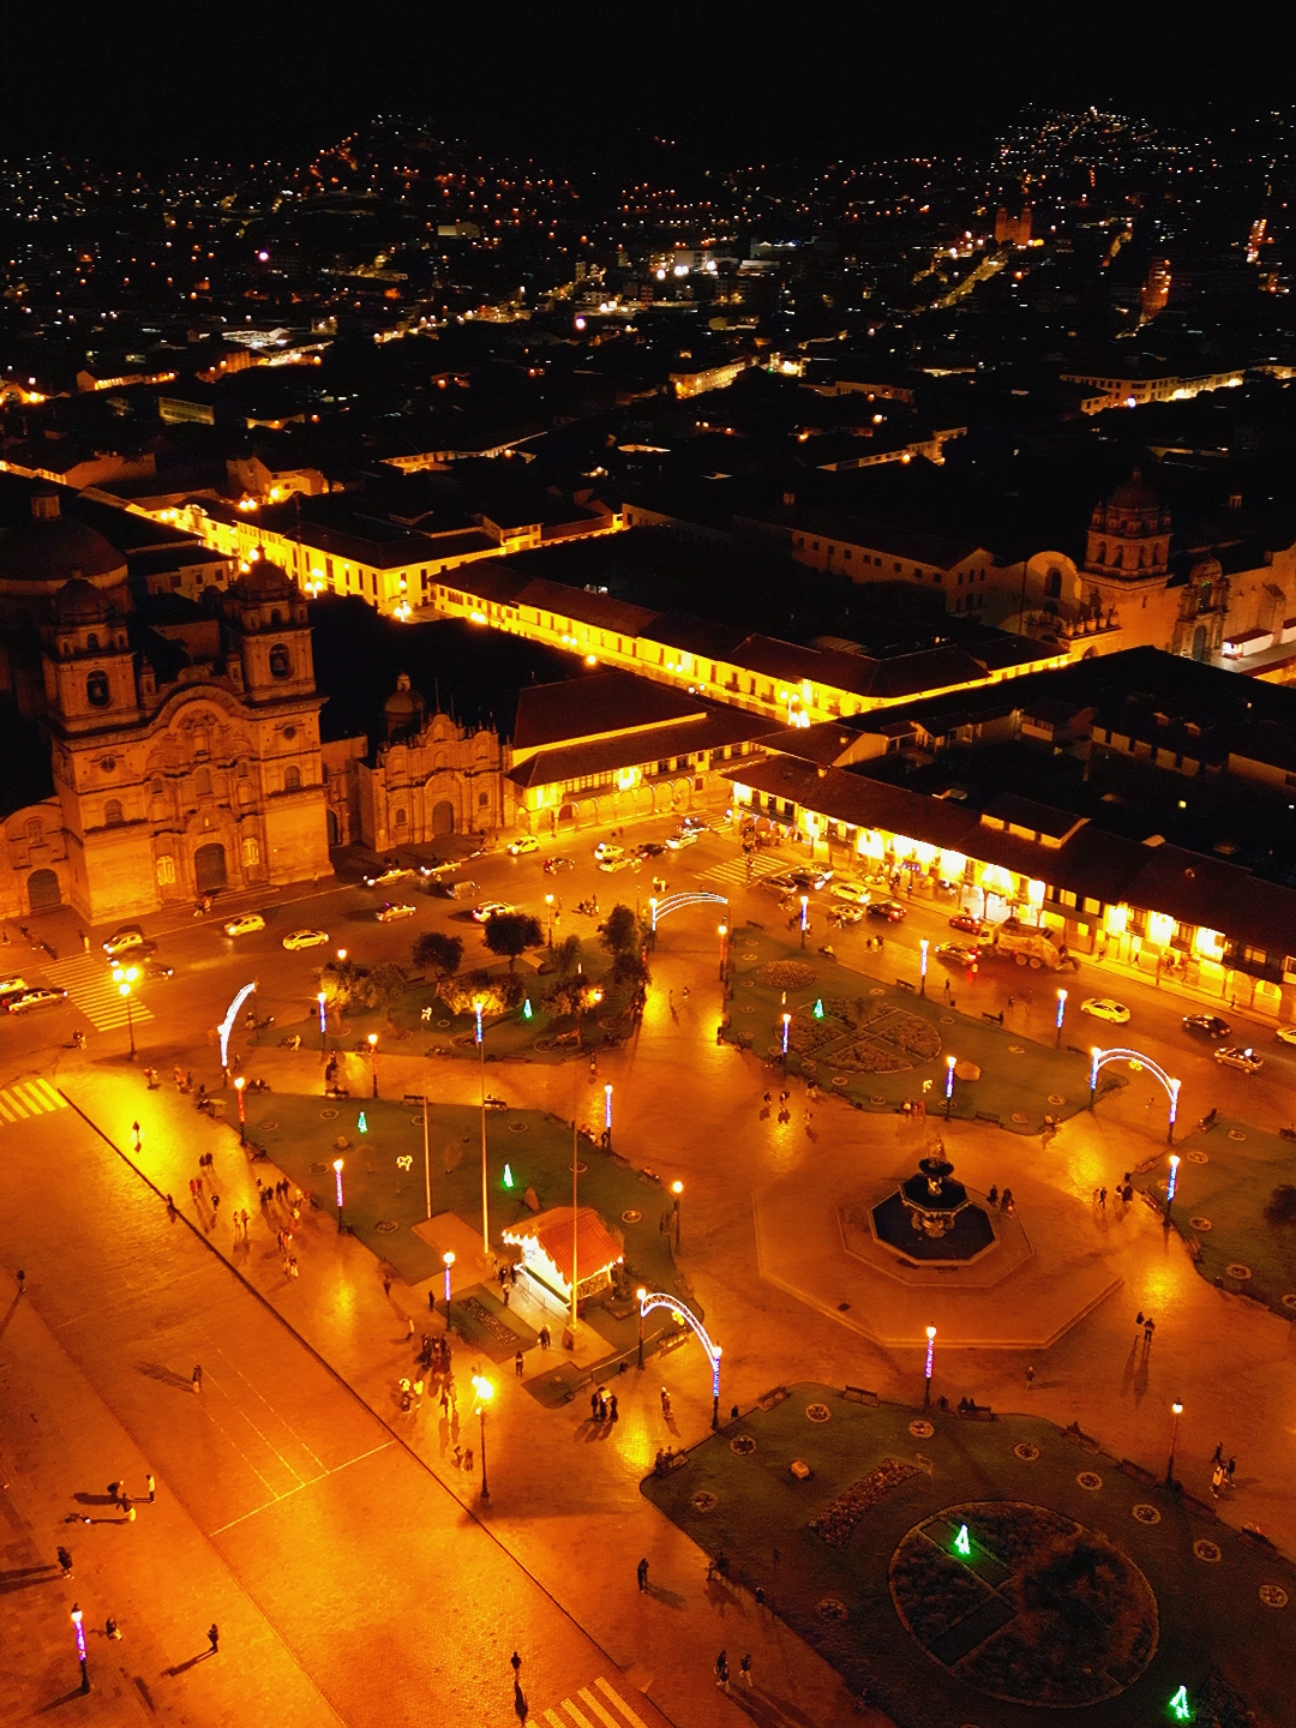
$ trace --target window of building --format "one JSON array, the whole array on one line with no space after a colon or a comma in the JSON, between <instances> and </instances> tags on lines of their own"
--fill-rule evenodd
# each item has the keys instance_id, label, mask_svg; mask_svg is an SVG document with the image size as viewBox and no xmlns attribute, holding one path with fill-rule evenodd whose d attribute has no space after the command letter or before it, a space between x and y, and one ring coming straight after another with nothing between
<instances>
[{"instance_id":1,"label":"window of building","mask_svg":"<svg viewBox=\"0 0 1296 1728\"><path fill-rule=\"evenodd\" d=\"M104 809L104 816L105 824L109 826L121 825L124 819L122 802L115 799L111 799L106 802Z\"/></svg>"},{"instance_id":2,"label":"window of building","mask_svg":"<svg viewBox=\"0 0 1296 1728\"><path fill-rule=\"evenodd\" d=\"M395 813L395 825L402 828L407 825L407 811L403 808L398 808Z\"/></svg>"},{"instance_id":3,"label":"window of building","mask_svg":"<svg viewBox=\"0 0 1296 1728\"><path fill-rule=\"evenodd\" d=\"M1083 901L1083 910L1088 914L1096 916L1100 913L1100 902L1096 899L1089 897L1085 897Z\"/></svg>"},{"instance_id":4,"label":"window of building","mask_svg":"<svg viewBox=\"0 0 1296 1728\"><path fill-rule=\"evenodd\" d=\"M237 768L237 776L240 780L244 780L248 778L249 769L247 761L245 759L238 761Z\"/></svg>"},{"instance_id":5,"label":"window of building","mask_svg":"<svg viewBox=\"0 0 1296 1728\"><path fill-rule=\"evenodd\" d=\"M282 615L278 609L273 609L271 613L271 626L275 628L281 627L282 623Z\"/></svg>"},{"instance_id":6,"label":"window of building","mask_svg":"<svg viewBox=\"0 0 1296 1728\"><path fill-rule=\"evenodd\" d=\"M478 804L479 808L486 808L489 803L489 792L483 791L478 794Z\"/></svg>"},{"instance_id":7,"label":"window of building","mask_svg":"<svg viewBox=\"0 0 1296 1728\"><path fill-rule=\"evenodd\" d=\"M88 675L86 686L87 701L94 707L106 707L110 700L110 690L107 675L100 670Z\"/></svg>"},{"instance_id":8,"label":"window of building","mask_svg":"<svg viewBox=\"0 0 1296 1728\"><path fill-rule=\"evenodd\" d=\"M32 844L40 844L43 839L43 826L40 818L35 818L28 821L26 826L27 838Z\"/></svg>"},{"instance_id":9,"label":"window of building","mask_svg":"<svg viewBox=\"0 0 1296 1728\"><path fill-rule=\"evenodd\" d=\"M284 772L284 791L296 791L300 789L301 783L300 769L294 765L289 765Z\"/></svg>"},{"instance_id":10,"label":"window of building","mask_svg":"<svg viewBox=\"0 0 1296 1728\"><path fill-rule=\"evenodd\" d=\"M288 649L283 643L272 646L269 656L269 668L273 677L282 679L289 676L291 669L291 660Z\"/></svg>"},{"instance_id":11,"label":"window of building","mask_svg":"<svg viewBox=\"0 0 1296 1728\"><path fill-rule=\"evenodd\" d=\"M245 867L252 867L258 865L260 861L260 850L258 837L252 836L245 836L242 842L242 859Z\"/></svg>"},{"instance_id":12,"label":"window of building","mask_svg":"<svg viewBox=\"0 0 1296 1728\"><path fill-rule=\"evenodd\" d=\"M169 855L162 855L156 861L156 877L158 884L164 886L172 885L177 881L175 859Z\"/></svg>"},{"instance_id":13,"label":"window of building","mask_svg":"<svg viewBox=\"0 0 1296 1728\"><path fill-rule=\"evenodd\" d=\"M198 797L209 797L212 792L212 780L210 771L202 767L195 775L195 792Z\"/></svg>"}]
</instances>

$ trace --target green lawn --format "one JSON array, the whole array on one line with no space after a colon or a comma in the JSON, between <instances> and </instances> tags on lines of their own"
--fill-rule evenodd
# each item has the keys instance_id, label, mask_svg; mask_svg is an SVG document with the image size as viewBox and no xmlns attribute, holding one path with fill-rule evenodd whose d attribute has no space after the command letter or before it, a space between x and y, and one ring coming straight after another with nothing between
<instances>
[{"instance_id":1,"label":"green lawn","mask_svg":"<svg viewBox=\"0 0 1296 1728\"><path fill-rule=\"evenodd\" d=\"M905 1100L925 1097L930 1115L945 1114L946 1057L951 1054L982 1069L979 1081L955 1081L950 1114L967 1119L982 1116L1020 1133L1039 1133L1046 1113L1060 1119L1088 1106L1088 1060L951 1008L943 999L943 973L932 972L928 997L895 985L894 979L863 973L791 946L750 925L736 932L733 944L733 992L727 1038L749 1043L761 1057L779 1057L782 1012L793 1015L787 1068L847 1098L859 1108L892 1111ZM784 990L757 978L763 968L775 962L803 962L813 971L813 982ZM896 1064L890 1071L866 1072L841 1059L859 1040L867 1040L870 1052L859 1059ZM822 1003L823 1018L815 1016L816 1003Z\"/></svg>"},{"instance_id":2,"label":"green lawn","mask_svg":"<svg viewBox=\"0 0 1296 1728\"><path fill-rule=\"evenodd\" d=\"M1087 1707L1083 1719L1097 1728L1143 1728L1168 1720L1167 1703L1182 1684L1195 1701L1216 1670L1241 1689L1263 1723L1290 1722L1290 1673L1296 1657L1296 1569L1210 1520L1192 1516L1176 1496L1125 1475L1111 1458L1090 1451L1040 1419L1016 1416L982 1424L933 1410L930 1438L909 1433L915 1410L849 1401L838 1390L807 1383L769 1410L758 1409L694 1448L684 1469L643 1483L643 1492L709 1554L725 1553L732 1582L764 1589L773 1610L835 1666L854 1689L867 1689L902 1728L942 1728L975 1721L983 1728L1029 1728L1062 1713L991 1699L929 1658L900 1623L889 1591L889 1562L908 1532L943 1510L967 1503L1014 1502L1047 1507L1112 1539L1142 1570L1159 1601L1159 1642L1147 1670L1121 1695ZM857 1485L868 1502L867 1478L884 1486L871 1503L843 1510L843 1492ZM1285 1612L1262 1606L1258 1590L1276 1583L1292 1600ZM1201 1537L1218 1546L1219 1559L1199 1559L1192 1546ZM1133 1516L1135 1505L1154 1507L1160 1521L1148 1524ZM797 1482L790 1468L795 1459L810 1465L812 1479ZM996 1546L970 1529L974 1555ZM1091 1491L1076 1479L1089 1471L1099 1480ZM1023 1460L1014 1449L1023 1442L1039 1456Z\"/></svg>"},{"instance_id":3,"label":"green lawn","mask_svg":"<svg viewBox=\"0 0 1296 1728\"><path fill-rule=\"evenodd\" d=\"M1264 1219L1264 1208L1275 1186L1296 1181L1296 1146L1244 1122L1220 1119L1207 1133L1194 1133L1177 1147L1181 1157L1172 1220L1194 1254L1200 1272L1214 1283L1264 1302L1285 1319L1296 1317L1296 1225L1271 1225ZM1167 1164L1161 1156L1150 1171L1136 1178L1138 1187L1151 1191L1164 1203ZM1247 1268L1249 1278L1230 1273L1229 1267Z\"/></svg>"},{"instance_id":4,"label":"green lawn","mask_svg":"<svg viewBox=\"0 0 1296 1728\"><path fill-rule=\"evenodd\" d=\"M321 1208L332 1213L335 1203L333 1158L343 1157L344 1217L356 1235L412 1285L441 1273L440 1259L410 1227L425 1218L423 1109L389 1099L340 1099L275 1093L251 1095L246 1102L248 1140L263 1148L290 1179L318 1195ZM492 1244L499 1247L503 1227L530 1215L522 1197L532 1187L542 1208L571 1203L572 1126L542 1112L511 1109L487 1112L487 1160ZM623 1234L629 1283L675 1290L675 1274L668 1236L658 1225L670 1202L659 1184L582 1139L579 1201L596 1207L608 1227ZM472 1107L437 1103L428 1108L432 1213L453 1212L477 1229L481 1218L480 1112ZM613 1343L622 1339L626 1323L594 1307L589 1318ZM339 1135L351 1142L344 1151L334 1149ZM235 1114L232 1095L226 1119Z\"/></svg>"}]
</instances>

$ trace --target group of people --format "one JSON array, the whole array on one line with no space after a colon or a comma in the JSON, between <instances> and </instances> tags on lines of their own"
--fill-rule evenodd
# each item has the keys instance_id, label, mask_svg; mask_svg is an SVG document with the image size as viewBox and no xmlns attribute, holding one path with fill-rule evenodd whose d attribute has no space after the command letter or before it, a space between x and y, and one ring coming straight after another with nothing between
<instances>
[{"instance_id":1,"label":"group of people","mask_svg":"<svg viewBox=\"0 0 1296 1728\"><path fill-rule=\"evenodd\" d=\"M1009 1215L1013 1215L1015 1211L1015 1203L1011 1188L1005 1187L1001 1195L997 1185L992 1185L986 1197L988 1205L993 1209L998 1209Z\"/></svg>"},{"instance_id":2,"label":"group of people","mask_svg":"<svg viewBox=\"0 0 1296 1728\"><path fill-rule=\"evenodd\" d=\"M591 1407L591 1422L599 1426L604 1426L616 1423L619 1419L618 1399L616 1393L609 1393L606 1387L600 1386L591 1393L590 1403Z\"/></svg>"},{"instance_id":3,"label":"group of people","mask_svg":"<svg viewBox=\"0 0 1296 1728\"><path fill-rule=\"evenodd\" d=\"M1223 1458L1222 1441L1215 1448L1212 1459L1211 1493L1213 1497L1218 1499L1222 1491L1231 1490L1234 1484L1234 1477L1236 1466L1236 1459L1230 1455L1226 1463Z\"/></svg>"}]
</instances>

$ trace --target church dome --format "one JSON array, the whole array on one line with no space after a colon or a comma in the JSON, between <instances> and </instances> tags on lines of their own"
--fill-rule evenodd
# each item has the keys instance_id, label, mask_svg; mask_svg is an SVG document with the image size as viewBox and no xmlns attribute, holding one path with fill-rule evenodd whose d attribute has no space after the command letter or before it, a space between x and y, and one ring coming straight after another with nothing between
<instances>
[{"instance_id":1,"label":"church dome","mask_svg":"<svg viewBox=\"0 0 1296 1728\"><path fill-rule=\"evenodd\" d=\"M1108 500L1108 508L1117 512L1138 513L1148 511L1160 511L1160 501L1153 489L1143 480L1140 470L1136 468L1130 478L1115 490Z\"/></svg>"},{"instance_id":2,"label":"church dome","mask_svg":"<svg viewBox=\"0 0 1296 1728\"><path fill-rule=\"evenodd\" d=\"M78 576L97 586L112 586L127 581L125 557L103 536L82 522L61 516L58 493L37 493L32 498L32 518L0 533L0 586L29 594L53 591Z\"/></svg>"},{"instance_id":3,"label":"church dome","mask_svg":"<svg viewBox=\"0 0 1296 1728\"><path fill-rule=\"evenodd\" d=\"M412 693L408 674L398 674L397 687L384 703L384 712L392 721L411 717L416 713L418 705L416 699Z\"/></svg>"},{"instance_id":4,"label":"church dome","mask_svg":"<svg viewBox=\"0 0 1296 1728\"><path fill-rule=\"evenodd\" d=\"M247 601L256 603L293 598L297 593L296 585L281 567L265 559L258 559L249 571L241 577L238 585L241 596Z\"/></svg>"},{"instance_id":5,"label":"church dome","mask_svg":"<svg viewBox=\"0 0 1296 1728\"><path fill-rule=\"evenodd\" d=\"M107 598L89 582L78 576L68 581L58 592L56 599L56 617L60 625L71 626L106 622L111 612Z\"/></svg>"}]
</instances>

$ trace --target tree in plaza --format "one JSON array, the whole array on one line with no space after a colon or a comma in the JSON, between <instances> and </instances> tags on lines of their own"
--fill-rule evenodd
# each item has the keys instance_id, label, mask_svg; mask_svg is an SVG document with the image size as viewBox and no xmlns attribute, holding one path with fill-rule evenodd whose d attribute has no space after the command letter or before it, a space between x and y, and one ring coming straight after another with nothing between
<instances>
[{"instance_id":1,"label":"tree in plaza","mask_svg":"<svg viewBox=\"0 0 1296 1728\"><path fill-rule=\"evenodd\" d=\"M539 920L530 914L518 912L496 914L488 920L485 927L486 945L493 954L508 957L511 972L517 957L526 949L540 946L545 939Z\"/></svg>"},{"instance_id":2,"label":"tree in plaza","mask_svg":"<svg viewBox=\"0 0 1296 1728\"><path fill-rule=\"evenodd\" d=\"M600 942L608 953L615 955L637 951L641 944L638 921L631 909L622 904L616 904L600 930Z\"/></svg>"},{"instance_id":3,"label":"tree in plaza","mask_svg":"<svg viewBox=\"0 0 1296 1728\"><path fill-rule=\"evenodd\" d=\"M411 956L414 966L422 970L430 971L438 982L453 977L457 972L462 959L464 945L462 937L437 931L428 931L419 935L413 944Z\"/></svg>"},{"instance_id":4,"label":"tree in plaza","mask_svg":"<svg viewBox=\"0 0 1296 1728\"><path fill-rule=\"evenodd\" d=\"M564 978L578 969L582 948L581 937L573 932L563 939L557 946L554 953L554 964L560 978Z\"/></svg>"},{"instance_id":5,"label":"tree in plaza","mask_svg":"<svg viewBox=\"0 0 1296 1728\"><path fill-rule=\"evenodd\" d=\"M646 998L646 993L650 978L649 969L640 951L636 949L617 952L613 958L610 970L610 978L615 987L626 992L631 1013L637 1019L641 1017Z\"/></svg>"},{"instance_id":6,"label":"tree in plaza","mask_svg":"<svg viewBox=\"0 0 1296 1728\"><path fill-rule=\"evenodd\" d=\"M319 972L319 987L325 996L327 1006L341 1013L348 1009L369 1010L386 1006L407 987L408 975L405 968L393 962L374 967L348 960L328 962Z\"/></svg>"}]
</instances>

